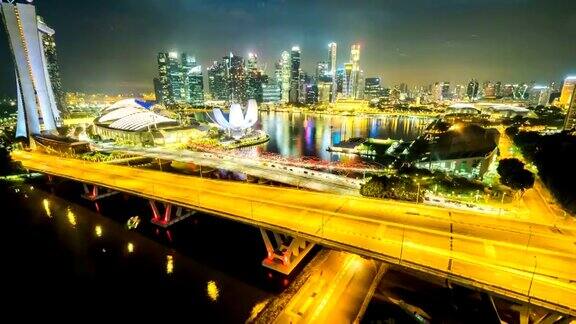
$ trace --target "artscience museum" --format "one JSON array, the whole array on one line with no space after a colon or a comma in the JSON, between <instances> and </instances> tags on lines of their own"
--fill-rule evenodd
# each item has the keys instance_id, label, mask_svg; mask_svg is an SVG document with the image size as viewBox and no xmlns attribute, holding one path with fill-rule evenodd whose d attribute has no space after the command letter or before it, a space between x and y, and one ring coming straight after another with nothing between
<instances>
[{"instance_id":1,"label":"artscience museum","mask_svg":"<svg viewBox=\"0 0 576 324\"><path fill-rule=\"evenodd\" d=\"M220 108L213 108L213 122L230 137L237 140L250 135L254 132L253 126L255 125L258 119L258 107L255 100L252 99L248 101L247 107L244 112L240 104L232 104L229 111L228 120Z\"/></svg>"}]
</instances>

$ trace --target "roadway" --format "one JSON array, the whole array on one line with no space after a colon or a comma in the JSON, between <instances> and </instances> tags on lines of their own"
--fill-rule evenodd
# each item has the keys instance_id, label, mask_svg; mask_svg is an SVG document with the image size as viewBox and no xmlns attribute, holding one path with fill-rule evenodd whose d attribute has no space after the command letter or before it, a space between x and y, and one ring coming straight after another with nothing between
<instances>
[{"instance_id":1,"label":"roadway","mask_svg":"<svg viewBox=\"0 0 576 324\"><path fill-rule=\"evenodd\" d=\"M186 150L179 150L160 148L143 148L129 147L114 145L102 145L97 148L103 151L109 152L116 151L145 157L189 163L248 174L248 175L304 188L326 192L351 195L358 195L360 187L363 181L329 173L291 165L285 165L275 161L250 158L243 158L238 156L226 155L219 155L207 152L201 152Z\"/></svg>"},{"instance_id":2,"label":"roadway","mask_svg":"<svg viewBox=\"0 0 576 324\"><path fill-rule=\"evenodd\" d=\"M386 266L374 261L365 259L357 255L339 251L329 251L326 258L310 275L304 284L292 298L274 322L278 324L299 323L353 323L357 318L361 318L368 303L371 299L377 285L386 270Z\"/></svg>"},{"instance_id":3,"label":"roadway","mask_svg":"<svg viewBox=\"0 0 576 324\"><path fill-rule=\"evenodd\" d=\"M568 215L557 207L559 206L554 200L553 196L542 182L537 173L536 176L534 187L525 191L521 199L525 209L529 211L531 219L550 224L561 224L573 226L576 225L573 217L564 217ZM507 134L504 127L497 128L501 134L498 145L501 159L506 158L516 158L526 164L529 164Z\"/></svg>"},{"instance_id":4,"label":"roadway","mask_svg":"<svg viewBox=\"0 0 576 324\"><path fill-rule=\"evenodd\" d=\"M556 310L576 316L576 240L573 227L553 227L546 224L459 210L453 210L419 204L365 198L207 179L113 165L108 165L45 155L38 153L17 151L12 156L29 169L98 185L215 214L242 222L303 237L314 242L447 278L460 284Z\"/></svg>"}]
</instances>

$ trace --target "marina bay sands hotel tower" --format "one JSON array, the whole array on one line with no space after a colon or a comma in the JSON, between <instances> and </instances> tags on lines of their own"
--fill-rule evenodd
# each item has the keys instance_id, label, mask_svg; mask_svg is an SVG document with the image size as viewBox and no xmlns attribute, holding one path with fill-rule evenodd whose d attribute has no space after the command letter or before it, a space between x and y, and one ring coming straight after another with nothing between
<instances>
[{"instance_id":1,"label":"marina bay sands hotel tower","mask_svg":"<svg viewBox=\"0 0 576 324\"><path fill-rule=\"evenodd\" d=\"M34 5L0 0L1 10L4 25L6 30L14 61L17 86L17 100L18 104L16 137L22 136L27 137L38 134L54 132L60 119L60 113L57 106L48 68L44 45L42 41L43 37L53 35L55 31L38 19Z\"/></svg>"}]
</instances>

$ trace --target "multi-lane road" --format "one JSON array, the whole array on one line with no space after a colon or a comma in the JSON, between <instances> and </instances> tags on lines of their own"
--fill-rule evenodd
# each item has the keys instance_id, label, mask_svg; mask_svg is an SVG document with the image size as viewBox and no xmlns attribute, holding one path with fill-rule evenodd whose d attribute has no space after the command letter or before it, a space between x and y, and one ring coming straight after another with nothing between
<instances>
[{"instance_id":1,"label":"multi-lane road","mask_svg":"<svg viewBox=\"0 0 576 324\"><path fill-rule=\"evenodd\" d=\"M517 220L511 216L489 215L417 204L240 183L205 179L155 171L62 158L31 152L13 152L13 157L29 169L115 189L208 212L242 222L303 237L314 242L444 277L455 282L576 315L576 244L576 227L566 226L553 227L543 223Z\"/></svg>"}]
</instances>

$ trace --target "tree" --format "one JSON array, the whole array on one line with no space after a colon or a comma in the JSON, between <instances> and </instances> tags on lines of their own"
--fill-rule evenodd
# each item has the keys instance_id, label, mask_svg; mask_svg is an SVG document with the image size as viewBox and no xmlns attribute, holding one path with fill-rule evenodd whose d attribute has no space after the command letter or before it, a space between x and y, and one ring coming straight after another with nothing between
<instances>
[{"instance_id":1,"label":"tree","mask_svg":"<svg viewBox=\"0 0 576 324\"><path fill-rule=\"evenodd\" d=\"M517 135L519 131L519 127L517 126L510 126L505 129L506 136L507 135L512 138L516 135Z\"/></svg>"},{"instance_id":2,"label":"tree","mask_svg":"<svg viewBox=\"0 0 576 324\"><path fill-rule=\"evenodd\" d=\"M13 166L9 151L4 147L0 146L0 175L6 175L10 174L13 170Z\"/></svg>"},{"instance_id":3,"label":"tree","mask_svg":"<svg viewBox=\"0 0 576 324\"><path fill-rule=\"evenodd\" d=\"M389 179L385 176L373 176L369 181L362 185L360 192L361 195L369 197L375 197L380 198L384 197L385 193L388 189Z\"/></svg>"},{"instance_id":4,"label":"tree","mask_svg":"<svg viewBox=\"0 0 576 324\"><path fill-rule=\"evenodd\" d=\"M534 174L528 170L524 169L524 163L514 158L500 160L497 169L498 173L500 176L500 182L505 185L515 190L519 190L523 191L527 189L532 188L534 184L535 178Z\"/></svg>"}]
</instances>

